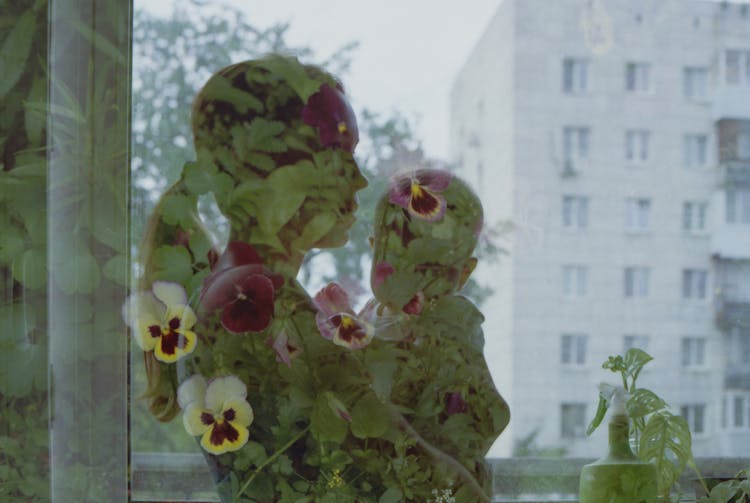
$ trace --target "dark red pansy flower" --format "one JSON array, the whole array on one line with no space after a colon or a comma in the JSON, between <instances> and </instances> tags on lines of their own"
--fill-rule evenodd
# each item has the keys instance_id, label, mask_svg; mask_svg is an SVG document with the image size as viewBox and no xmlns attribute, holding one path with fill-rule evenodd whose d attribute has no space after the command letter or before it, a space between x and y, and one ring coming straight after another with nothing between
<instances>
[{"instance_id":1,"label":"dark red pansy flower","mask_svg":"<svg viewBox=\"0 0 750 503\"><path fill-rule=\"evenodd\" d=\"M234 333L251 332L260 332L267 328L273 318L275 293L283 284L283 277L273 273L263 266L261 257L253 247L245 243L236 241L229 243L224 253L217 260L213 271L204 281L200 304L202 309L210 312L222 308L221 322L225 329Z\"/></svg>"},{"instance_id":2,"label":"dark red pansy flower","mask_svg":"<svg viewBox=\"0 0 750 503\"><path fill-rule=\"evenodd\" d=\"M393 180L389 192L389 201L407 210L410 215L416 218L432 222L440 220L445 213L447 205L445 198L439 193L445 190L450 183L452 176L449 172L437 170L425 170L417 171L411 174L400 176Z\"/></svg>"},{"instance_id":3,"label":"dark red pansy flower","mask_svg":"<svg viewBox=\"0 0 750 503\"><path fill-rule=\"evenodd\" d=\"M327 84L322 84L318 92L310 97L302 111L302 119L305 124L318 128L321 144L326 147L338 147L352 154L359 140L356 118L352 109L342 90L331 87Z\"/></svg>"},{"instance_id":4,"label":"dark red pansy flower","mask_svg":"<svg viewBox=\"0 0 750 503\"><path fill-rule=\"evenodd\" d=\"M445 411L447 415L451 415L468 412L468 404L464 401L460 392L452 392L445 395Z\"/></svg>"},{"instance_id":5,"label":"dark red pansy flower","mask_svg":"<svg viewBox=\"0 0 750 503\"><path fill-rule=\"evenodd\" d=\"M372 325L354 314L349 301L348 296L341 286L336 283L330 283L314 296L314 303L318 311L316 315L316 323L322 336L335 344L352 349L359 349L368 345L372 339L374 332Z\"/></svg>"},{"instance_id":6,"label":"dark red pansy flower","mask_svg":"<svg viewBox=\"0 0 750 503\"><path fill-rule=\"evenodd\" d=\"M376 265L374 269L373 281L373 285L376 289L381 286L389 276L395 273L395 269L392 265L387 262L381 262Z\"/></svg>"}]
</instances>

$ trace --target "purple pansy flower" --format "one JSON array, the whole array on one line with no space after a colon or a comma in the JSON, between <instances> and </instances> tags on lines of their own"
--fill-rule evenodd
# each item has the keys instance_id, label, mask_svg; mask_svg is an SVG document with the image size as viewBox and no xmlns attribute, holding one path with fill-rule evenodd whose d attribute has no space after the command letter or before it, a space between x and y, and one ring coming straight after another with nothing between
<instances>
[{"instance_id":1,"label":"purple pansy flower","mask_svg":"<svg viewBox=\"0 0 750 503\"><path fill-rule=\"evenodd\" d=\"M468 404L464 401L460 392L452 392L450 393L446 393L445 398L445 412L448 416L456 414L468 412Z\"/></svg>"},{"instance_id":2,"label":"purple pansy flower","mask_svg":"<svg viewBox=\"0 0 750 503\"><path fill-rule=\"evenodd\" d=\"M305 124L318 128L321 143L326 147L338 147L352 154L359 140L357 123L354 113L343 92L340 88L333 88L327 84L322 84L318 92L310 97L302 111L302 119Z\"/></svg>"},{"instance_id":3,"label":"purple pansy flower","mask_svg":"<svg viewBox=\"0 0 750 503\"><path fill-rule=\"evenodd\" d=\"M297 346L294 342L290 340L286 331L282 330L275 338L269 337L266 342L276 353L276 361L284 364L291 368L291 362L301 352L301 348Z\"/></svg>"},{"instance_id":4,"label":"purple pansy flower","mask_svg":"<svg viewBox=\"0 0 750 503\"><path fill-rule=\"evenodd\" d=\"M389 201L407 210L410 215L416 218L432 222L440 220L445 213L447 205L445 198L440 193L448 187L453 176L446 171L422 169L407 175L400 176L393 180L389 192Z\"/></svg>"},{"instance_id":5,"label":"purple pansy flower","mask_svg":"<svg viewBox=\"0 0 750 503\"><path fill-rule=\"evenodd\" d=\"M374 330L371 324L363 320L354 314L349 301L348 296L341 286L336 283L330 283L315 295L314 302L317 309L316 322L322 336L336 344L351 349L359 349L369 344L374 334Z\"/></svg>"},{"instance_id":6,"label":"purple pansy flower","mask_svg":"<svg viewBox=\"0 0 750 503\"><path fill-rule=\"evenodd\" d=\"M223 254L218 259L212 273L204 281L200 303L202 309L210 312L222 308L221 322L225 329L233 333L260 332L267 328L273 318L275 293L283 284L283 277L273 273L263 266L261 257L253 247L243 242L235 241L229 244Z\"/></svg>"}]
</instances>

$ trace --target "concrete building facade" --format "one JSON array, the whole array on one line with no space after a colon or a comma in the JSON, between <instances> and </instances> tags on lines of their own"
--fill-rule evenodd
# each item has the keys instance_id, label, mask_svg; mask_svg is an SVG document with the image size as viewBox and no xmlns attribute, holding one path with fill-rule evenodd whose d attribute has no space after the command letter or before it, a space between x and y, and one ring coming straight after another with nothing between
<instances>
[{"instance_id":1,"label":"concrete building facade","mask_svg":"<svg viewBox=\"0 0 750 503\"><path fill-rule=\"evenodd\" d=\"M497 264L481 264L477 276L496 290L484 305L487 358L499 389L511 405L511 425L489 454L512 455L515 443L532 437L539 447L563 447L569 456L599 456L606 441L606 428L587 438L584 432L596 409L598 381L618 382L600 366L608 355L619 354L629 347L641 347L654 356L640 380L663 397L691 425L696 455L740 455L750 450L750 5L692 0L504 0L459 74L451 94L451 146L460 174L474 186L485 204L486 223L511 222L514 230L499 237L510 253Z\"/></svg>"}]
</instances>

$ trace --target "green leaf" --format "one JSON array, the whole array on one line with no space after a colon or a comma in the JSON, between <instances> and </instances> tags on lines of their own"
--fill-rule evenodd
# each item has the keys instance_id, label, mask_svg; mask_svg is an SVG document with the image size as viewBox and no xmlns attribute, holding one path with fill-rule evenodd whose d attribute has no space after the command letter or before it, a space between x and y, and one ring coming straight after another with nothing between
<instances>
[{"instance_id":1,"label":"green leaf","mask_svg":"<svg viewBox=\"0 0 750 503\"><path fill-rule=\"evenodd\" d=\"M653 357L641 349L636 348L632 348L627 351L623 360L626 374L632 378L634 383L645 364L653 360Z\"/></svg>"},{"instance_id":2,"label":"green leaf","mask_svg":"<svg viewBox=\"0 0 750 503\"><path fill-rule=\"evenodd\" d=\"M219 174L217 168L210 163L188 162L183 167L182 177L185 185L190 192L196 195L201 195L207 192L214 190L215 183L214 177Z\"/></svg>"},{"instance_id":3,"label":"green leaf","mask_svg":"<svg viewBox=\"0 0 750 503\"><path fill-rule=\"evenodd\" d=\"M45 79L41 78L36 78L33 83L26 102L25 107L24 120L27 136L31 145L41 145L42 141L42 134L45 128L47 116L43 113L33 107L27 106L31 103L44 103L47 91L47 83Z\"/></svg>"},{"instance_id":4,"label":"green leaf","mask_svg":"<svg viewBox=\"0 0 750 503\"><path fill-rule=\"evenodd\" d=\"M391 487L382 495L378 501L378 503L398 503L404 500L403 494L401 490L397 488Z\"/></svg>"},{"instance_id":5,"label":"green leaf","mask_svg":"<svg viewBox=\"0 0 750 503\"><path fill-rule=\"evenodd\" d=\"M156 270L154 275L155 279L177 282L184 286L189 283L193 275L191 258L187 249L183 246L172 246L166 245L160 247L154 252L153 259L154 265Z\"/></svg>"},{"instance_id":6,"label":"green leaf","mask_svg":"<svg viewBox=\"0 0 750 503\"><path fill-rule=\"evenodd\" d=\"M279 121L273 121L260 117L256 117L251 123L238 134L234 134L235 142L235 147L242 158L254 151L258 151L268 153L276 153L285 152L287 149L285 142L277 137L286 129L284 123Z\"/></svg>"},{"instance_id":7,"label":"green leaf","mask_svg":"<svg viewBox=\"0 0 750 503\"><path fill-rule=\"evenodd\" d=\"M126 255L118 254L108 260L102 269L104 276L118 284L125 286L129 286L129 267Z\"/></svg>"},{"instance_id":8,"label":"green leaf","mask_svg":"<svg viewBox=\"0 0 750 503\"><path fill-rule=\"evenodd\" d=\"M161 207L161 216L163 221L168 224L180 227L184 229L190 229L194 224L194 220L196 213L196 208L197 202L194 196L180 195L168 195L164 197Z\"/></svg>"},{"instance_id":9,"label":"green leaf","mask_svg":"<svg viewBox=\"0 0 750 503\"><path fill-rule=\"evenodd\" d=\"M332 212L319 212L305 225L300 236L293 241L292 245L293 249L304 250L310 249L333 228L336 223L337 219L336 215Z\"/></svg>"},{"instance_id":10,"label":"green leaf","mask_svg":"<svg viewBox=\"0 0 750 503\"><path fill-rule=\"evenodd\" d=\"M29 289L36 289L45 285L47 278L46 255L45 251L37 248L30 248L14 259L11 266L14 279L22 284Z\"/></svg>"},{"instance_id":11,"label":"green leaf","mask_svg":"<svg viewBox=\"0 0 750 503\"><path fill-rule=\"evenodd\" d=\"M15 225L9 224L2 224L3 231L0 235L0 262L9 263L16 257L24 251L25 247L24 234L22 229Z\"/></svg>"},{"instance_id":12,"label":"green leaf","mask_svg":"<svg viewBox=\"0 0 750 503\"><path fill-rule=\"evenodd\" d=\"M209 100L221 101L233 105L239 114L244 115L250 110L257 112L262 112L264 107L262 103L250 93L244 91L234 87L228 79L220 77L214 77L211 81L210 85L204 88L202 92L205 98Z\"/></svg>"},{"instance_id":13,"label":"green leaf","mask_svg":"<svg viewBox=\"0 0 750 503\"><path fill-rule=\"evenodd\" d=\"M354 435L359 438L376 438L381 436L386 432L390 422L383 403L374 395L368 393L359 400L352 409L352 415L351 430Z\"/></svg>"},{"instance_id":14,"label":"green leaf","mask_svg":"<svg viewBox=\"0 0 750 503\"><path fill-rule=\"evenodd\" d=\"M365 365L372 376L372 388L380 400L389 400L393 384L395 372L399 365L397 360L398 350L390 346L383 346L376 349L368 349L365 355Z\"/></svg>"},{"instance_id":15,"label":"green leaf","mask_svg":"<svg viewBox=\"0 0 750 503\"><path fill-rule=\"evenodd\" d=\"M259 61L258 65L283 78L296 92L303 102L307 102L310 96L318 92L321 82L310 77L307 73L304 68L295 58L275 57L270 57Z\"/></svg>"},{"instance_id":16,"label":"green leaf","mask_svg":"<svg viewBox=\"0 0 750 503\"><path fill-rule=\"evenodd\" d=\"M606 398L600 393L599 396L599 401L596 413L594 418L593 418L586 431L586 435L591 435L598 427L601 423L605 416L608 408L608 403Z\"/></svg>"},{"instance_id":17,"label":"green leaf","mask_svg":"<svg viewBox=\"0 0 750 503\"><path fill-rule=\"evenodd\" d=\"M334 412L329 402L328 393L322 393L316 399L311 416L311 430L314 436L320 441L332 441L338 443L342 443L347 434L348 426L344 419L338 414Z\"/></svg>"},{"instance_id":18,"label":"green leaf","mask_svg":"<svg viewBox=\"0 0 750 503\"><path fill-rule=\"evenodd\" d=\"M631 394L626 405L627 411L630 418L635 419L647 416L647 415L663 409L667 406L666 402L650 390L644 388L640 388Z\"/></svg>"},{"instance_id":19,"label":"green leaf","mask_svg":"<svg viewBox=\"0 0 750 503\"><path fill-rule=\"evenodd\" d=\"M303 161L294 165L284 166L273 171L265 181L268 189L258 194L256 201L258 224L266 234L275 234L296 214L309 193L309 189L314 183L317 174L312 164L308 161Z\"/></svg>"},{"instance_id":20,"label":"green leaf","mask_svg":"<svg viewBox=\"0 0 750 503\"><path fill-rule=\"evenodd\" d=\"M648 420L641 434L638 453L638 457L644 461L652 463L656 466L659 494L668 495L671 487L679 478L687 463L692 460L692 444L690 431L686 420L667 411L663 410L655 413Z\"/></svg>"},{"instance_id":21,"label":"green leaf","mask_svg":"<svg viewBox=\"0 0 750 503\"><path fill-rule=\"evenodd\" d=\"M101 280L100 268L96 260L90 252L84 248L72 252L68 260L64 263L53 264L52 272L56 286L66 293L71 294L76 292L86 294L92 293L99 285Z\"/></svg>"},{"instance_id":22,"label":"green leaf","mask_svg":"<svg viewBox=\"0 0 750 503\"><path fill-rule=\"evenodd\" d=\"M3 42L2 48L0 48L0 99L3 99L6 95L18 82L25 69L26 63L29 56L34 36L36 33L36 26L35 13L28 9L14 24L10 32Z\"/></svg>"}]
</instances>

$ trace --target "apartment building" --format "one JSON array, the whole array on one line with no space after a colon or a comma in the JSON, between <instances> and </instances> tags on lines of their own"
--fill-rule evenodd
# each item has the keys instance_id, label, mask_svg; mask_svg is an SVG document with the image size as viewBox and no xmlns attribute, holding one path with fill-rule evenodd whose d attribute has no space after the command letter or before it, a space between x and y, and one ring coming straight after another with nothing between
<instances>
[{"instance_id":1,"label":"apartment building","mask_svg":"<svg viewBox=\"0 0 750 503\"><path fill-rule=\"evenodd\" d=\"M487 358L499 389L511 404L512 424L489 454L512 455L514 444L533 435L538 447L563 447L569 456L599 456L607 439L605 428L588 438L584 432L596 409L598 381L618 382L600 366L607 356L638 346L655 357L641 377L641 385L652 388L689 421L697 455L734 455L750 453L750 5L696 0L504 0L455 80L451 96L451 142L453 158L461 175L473 185L484 202L487 222L512 222L513 231L500 237L509 254L497 264L480 264L477 276L496 290L483 307Z\"/></svg>"}]
</instances>

